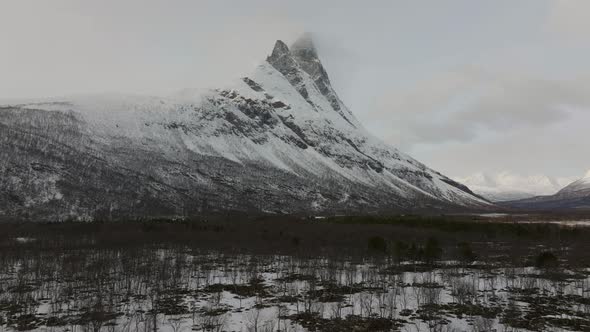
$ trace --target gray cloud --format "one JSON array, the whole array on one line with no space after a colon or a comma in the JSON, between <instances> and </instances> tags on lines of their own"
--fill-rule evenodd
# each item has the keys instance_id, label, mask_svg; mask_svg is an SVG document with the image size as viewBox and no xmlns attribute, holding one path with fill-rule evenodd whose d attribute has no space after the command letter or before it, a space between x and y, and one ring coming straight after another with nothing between
<instances>
[{"instance_id":1,"label":"gray cloud","mask_svg":"<svg viewBox=\"0 0 590 332\"><path fill-rule=\"evenodd\" d=\"M590 136L587 126L590 121L590 79L579 77L559 80L539 79L515 70L493 72L466 67L461 70L443 73L425 82L420 82L411 88L386 95L374 117L389 120L379 131L389 127L388 142L396 143L416 157L448 174L461 178L471 174L484 172L492 176L514 172L526 179L532 174L572 178L580 176L590 167L590 157L586 152Z\"/></svg>"},{"instance_id":2,"label":"gray cloud","mask_svg":"<svg viewBox=\"0 0 590 332\"><path fill-rule=\"evenodd\" d=\"M0 2L0 39L2 43L0 55L0 98L49 96L79 93L113 92L160 94L186 88L211 87L226 83L250 70L269 53L276 39L293 39L304 29L301 25L287 18L277 6L258 6L239 1L222 3L210 1L162 1L144 0L82 2L72 0L38 1L21 1L8 0Z\"/></svg>"},{"instance_id":3,"label":"gray cloud","mask_svg":"<svg viewBox=\"0 0 590 332\"><path fill-rule=\"evenodd\" d=\"M502 134L528 127L543 127L564 121L578 112L588 113L590 108L590 80L583 79L551 80L533 78L524 74L516 75L517 71L502 73L493 73L468 67L455 71L443 73L425 82L420 82L411 88L386 94L381 101L373 116L377 118L389 118L393 132L390 137L390 141L402 141L405 148L411 149L415 144L438 144L450 141L469 142L492 133Z\"/></svg>"},{"instance_id":4,"label":"gray cloud","mask_svg":"<svg viewBox=\"0 0 590 332\"><path fill-rule=\"evenodd\" d=\"M590 119L581 112L561 122L541 128L537 127L523 127L517 130L507 131L500 134L480 138L475 142L450 142L439 144L423 144L416 146L413 150L413 155L428 164L435 164L439 169L447 174L458 178L477 173L495 174L509 172L524 175L543 174L554 178L565 177L572 178L581 177L590 167L590 156L587 152L590 139L590 131L586 130Z\"/></svg>"},{"instance_id":5,"label":"gray cloud","mask_svg":"<svg viewBox=\"0 0 590 332\"><path fill-rule=\"evenodd\" d=\"M549 31L555 33L554 37L561 39L566 39L569 41L577 42L581 39L586 39L590 30L590 21L588 18L588 14L590 11L590 2L583 0L554 0L550 2L548 22L548 27Z\"/></svg>"}]
</instances>

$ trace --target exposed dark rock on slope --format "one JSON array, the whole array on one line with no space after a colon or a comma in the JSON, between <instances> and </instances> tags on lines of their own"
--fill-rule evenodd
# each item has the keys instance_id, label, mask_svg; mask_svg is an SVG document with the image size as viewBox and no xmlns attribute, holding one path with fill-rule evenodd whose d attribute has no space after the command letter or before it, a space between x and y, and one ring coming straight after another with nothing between
<instances>
[{"instance_id":1,"label":"exposed dark rock on slope","mask_svg":"<svg viewBox=\"0 0 590 332\"><path fill-rule=\"evenodd\" d=\"M468 189L371 136L337 96L310 38L305 37L295 43L291 50L279 40L271 55L252 74L223 89L217 89L188 101L184 99L129 96L92 96L4 106L0 108L0 220L14 219L51 220L76 219L80 220L137 217L168 217L227 211L266 213L370 213L413 210L476 209L488 207L488 202L476 196Z\"/></svg>"}]
</instances>

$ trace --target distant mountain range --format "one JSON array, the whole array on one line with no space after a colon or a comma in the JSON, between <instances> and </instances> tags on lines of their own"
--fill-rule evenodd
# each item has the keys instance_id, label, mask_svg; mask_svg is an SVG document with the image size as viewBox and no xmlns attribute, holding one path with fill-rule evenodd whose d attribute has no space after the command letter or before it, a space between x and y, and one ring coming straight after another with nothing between
<instances>
[{"instance_id":1,"label":"distant mountain range","mask_svg":"<svg viewBox=\"0 0 590 332\"><path fill-rule=\"evenodd\" d=\"M463 185L433 170L369 134L336 94L310 37L306 35L289 47L281 41L277 41L272 53L252 74L224 87L190 98L168 98L116 95L74 97L4 105L0 107L0 219L53 220L75 219L79 220L184 216L232 211L259 213L292 213L315 214L340 213L372 213L402 211L437 211L487 209L493 205Z\"/></svg>"},{"instance_id":2,"label":"distant mountain range","mask_svg":"<svg viewBox=\"0 0 590 332\"><path fill-rule=\"evenodd\" d=\"M456 178L454 179L466 185L476 193L493 202L499 202L517 200L531 198L540 195L549 195L557 192L574 179L568 178L555 178L544 175L537 175L523 176L509 172L501 172L499 173L478 173L465 177Z\"/></svg>"},{"instance_id":3,"label":"distant mountain range","mask_svg":"<svg viewBox=\"0 0 590 332\"><path fill-rule=\"evenodd\" d=\"M513 208L532 210L542 210L546 211L559 210L590 210L590 171L588 171L583 178L577 180L566 186L553 195L537 196L529 198L504 202L503 205Z\"/></svg>"}]
</instances>

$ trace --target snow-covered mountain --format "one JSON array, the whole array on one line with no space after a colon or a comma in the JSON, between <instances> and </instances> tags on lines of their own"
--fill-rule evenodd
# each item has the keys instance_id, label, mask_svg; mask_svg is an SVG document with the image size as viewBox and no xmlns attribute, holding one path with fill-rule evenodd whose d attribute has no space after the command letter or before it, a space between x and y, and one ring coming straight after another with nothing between
<instances>
[{"instance_id":1,"label":"snow-covered mountain","mask_svg":"<svg viewBox=\"0 0 590 332\"><path fill-rule=\"evenodd\" d=\"M586 210L590 209L590 169L583 177L571 183L553 195L539 196L531 198L506 202L507 205L512 207L529 209L534 210Z\"/></svg>"},{"instance_id":2,"label":"snow-covered mountain","mask_svg":"<svg viewBox=\"0 0 590 332\"><path fill-rule=\"evenodd\" d=\"M561 196L590 196L590 171L589 169L582 178L575 181L565 187L559 191L556 195Z\"/></svg>"},{"instance_id":3,"label":"snow-covered mountain","mask_svg":"<svg viewBox=\"0 0 590 332\"><path fill-rule=\"evenodd\" d=\"M429 168L369 134L337 96L310 37L305 35L289 48L281 41L277 41L271 55L249 75L223 88L212 90L197 97L168 98L114 95L75 97L0 106L0 219L84 219L189 215L219 211L239 211L281 213L361 213L430 209L487 208L489 203L471 192L468 188Z\"/></svg>"},{"instance_id":4,"label":"snow-covered mountain","mask_svg":"<svg viewBox=\"0 0 590 332\"><path fill-rule=\"evenodd\" d=\"M497 173L487 173L479 172L466 177L458 177L454 179L466 185L476 193L491 201L496 202L508 201L524 199L534 197L540 195L550 195L556 193L568 183L573 180L569 178L555 178L544 175L521 175L514 173L505 171Z\"/></svg>"}]
</instances>

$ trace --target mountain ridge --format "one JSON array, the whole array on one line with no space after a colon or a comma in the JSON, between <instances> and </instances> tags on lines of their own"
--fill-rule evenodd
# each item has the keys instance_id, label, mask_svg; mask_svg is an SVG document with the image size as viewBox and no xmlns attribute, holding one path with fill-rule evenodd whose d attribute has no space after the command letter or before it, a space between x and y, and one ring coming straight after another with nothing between
<instances>
[{"instance_id":1,"label":"mountain ridge","mask_svg":"<svg viewBox=\"0 0 590 332\"><path fill-rule=\"evenodd\" d=\"M156 97L118 96L82 97L0 107L0 143L2 186L0 190L0 219L76 219L80 220L191 215L227 211L266 213L379 213L389 211L468 209L490 208L490 203L472 193L468 188L433 170L370 135L338 97L310 39L295 42L295 52L281 41L277 41L270 56L250 74L223 88L212 90L190 101Z\"/></svg>"}]
</instances>

